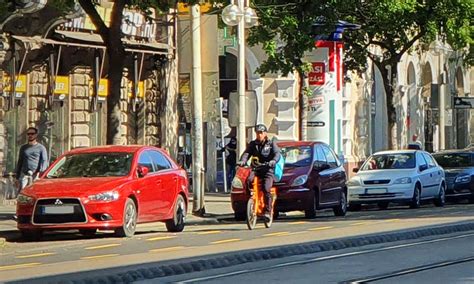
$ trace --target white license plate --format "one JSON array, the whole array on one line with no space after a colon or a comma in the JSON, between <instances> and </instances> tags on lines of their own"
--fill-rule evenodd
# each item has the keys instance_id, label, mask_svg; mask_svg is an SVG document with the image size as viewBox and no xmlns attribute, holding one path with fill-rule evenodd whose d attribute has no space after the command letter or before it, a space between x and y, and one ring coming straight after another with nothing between
<instances>
[{"instance_id":1,"label":"white license plate","mask_svg":"<svg viewBox=\"0 0 474 284\"><path fill-rule=\"evenodd\" d=\"M74 206L69 206L65 205L67 206L44 206L43 209L43 213L46 214L73 214L74 212Z\"/></svg>"},{"instance_id":2,"label":"white license plate","mask_svg":"<svg viewBox=\"0 0 474 284\"><path fill-rule=\"evenodd\" d=\"M384 194L388 191L387 190L386 188L370 188L366 189L366 191L368 194Z\"/></svg>"}]
</instances>

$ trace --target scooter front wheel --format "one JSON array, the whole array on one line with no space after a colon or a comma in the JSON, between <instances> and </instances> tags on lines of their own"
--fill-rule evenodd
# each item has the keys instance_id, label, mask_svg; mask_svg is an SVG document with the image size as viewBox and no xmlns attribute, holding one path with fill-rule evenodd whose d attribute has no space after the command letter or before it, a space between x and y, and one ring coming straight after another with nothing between
<instances>
[{"instance_id":1,"label":"scooter front wheel","mask_svg":"<svg viewBox=\"0 0 474 284\"><path fill-rule=\"evenodd\" d=\"M255 208L255 202L252 197L248 200L247 207L247 225L249 230L253 230L255 228L257 221L257 216Z\"/></svg>"},{"instance_id":2,"label":"scooter front wheel","mask_svg":"<svg viewBox=\"0 0 474 284\"><path fill-rule=\"evenodd\" d=\"M272 224L274 216L273 215L273 209L270 215L270 218L268 218L264 217L264 224L266 228L270 228Z\"/></svg>"}]
</instances>

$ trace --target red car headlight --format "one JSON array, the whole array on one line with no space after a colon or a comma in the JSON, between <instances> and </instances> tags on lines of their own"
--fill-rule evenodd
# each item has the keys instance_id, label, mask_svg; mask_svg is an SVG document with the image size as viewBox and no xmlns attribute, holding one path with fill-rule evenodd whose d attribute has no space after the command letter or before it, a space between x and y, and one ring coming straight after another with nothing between
<instances>
[{"instance_id":1,"label":"red car headlight","mask_svg":"<svg viewBox=\"0 0 474 284\"><path fill-rule=\"evenodd\" d=\"M17 197L17 203L21 205L33 205L35 200L34 198L23 194L19 194Z\"/></svg>"},{"instance_id":2,"label":"red car headlight","mask_svg":"<svg viewBox=\"0 0 474 284\"><path fill-rule=\"evenodd\" d=\"M119 199L119 193L116 191L109 191L107 192L100 193L93 195L89 195L88 198L89 200L94 201L114 201Z\"/></svg>"}]
</instances>

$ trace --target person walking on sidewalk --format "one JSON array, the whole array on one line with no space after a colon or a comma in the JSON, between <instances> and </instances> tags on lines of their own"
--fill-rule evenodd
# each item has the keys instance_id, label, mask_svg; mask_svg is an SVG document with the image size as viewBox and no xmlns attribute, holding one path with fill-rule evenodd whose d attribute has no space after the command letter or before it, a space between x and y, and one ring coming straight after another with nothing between
<instances>
[{"instance_id":1,"label":"person walking on sidewalk","mask_svg":"<svg viewBox=\"0 0 474 284\"><path fill-rule=\"evenodd\" d=\"M281 156L279 148L276 143L268 138L266 125L259 124L255 126L256 139L250 142L242 155L238 165L243 166L245 165L250 157L258 157L260 163L268 162L268 168L267 168L256 173L252 171L251 172L247 180L247 188L252 188L252 184L256 174L262 183L261 187L263 190L265 198L265 218L271 219L272 201L271 189L273 185L274 177L274 168Z\"/></svg>"},{"instance_id":2,"label":"person walking on sidewalk","mask_svg":"<svg viewBox=\"0 0 474 284\"><path fill-rule=\"evenodd\" d=\"M39 174L46 170L49 164L48 155L45 147L37 141L38 129L34 127L29 127L27 130L28 143L20 147L19 154L19 158L17 164L16 171L16 175L18 188L18 192L21 192L22 189L27 186L30 180L33 181L38 178Z\"/></svg>"},{"instance_id":3,"label":"person walking on sidewalk","mask_svg":"<svg viewBox=\"0 0 474 284\"><path fill-rule=\"evenodd\" d=\"M227 153L226 161L227 177L227 188L230 189L232 181L235 175L236 169L237 155L236 151L237 145L237 141L235 137L231 137L229 143L225 146L225 150Z\"/></svg>"}]
</instances>

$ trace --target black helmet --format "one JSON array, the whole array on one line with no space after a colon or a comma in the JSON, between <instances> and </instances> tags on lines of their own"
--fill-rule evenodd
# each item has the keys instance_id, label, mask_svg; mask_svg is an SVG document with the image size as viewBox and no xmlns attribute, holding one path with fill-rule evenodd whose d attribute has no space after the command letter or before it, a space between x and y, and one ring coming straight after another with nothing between
<instances>
[{"instance_id":1,"label":"black helmet","mask_svg":"<svg viewBox=\"0 0 474 284\"><path fill-rule=\"evenodd\" d=\"M257 124L255 127L255 132L267 132L267 129L265 125L263 124Z\"/></svg>"}]
</instances>

